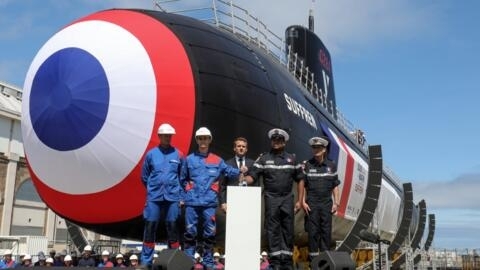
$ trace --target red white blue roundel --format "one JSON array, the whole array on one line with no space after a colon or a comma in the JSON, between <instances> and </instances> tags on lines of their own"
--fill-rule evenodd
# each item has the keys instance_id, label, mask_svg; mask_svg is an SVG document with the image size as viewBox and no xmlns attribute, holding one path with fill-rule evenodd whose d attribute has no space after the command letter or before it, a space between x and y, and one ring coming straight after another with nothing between
<instances>
[{"instance_id":1,"label":"red white blue roundel","mask_svg":"<svg viewBox=\"0 0 480 270\"><path fill-rule=\"evenodd\" d=\"M22 109L22 131L25 149L32 178L41 197L55 212L71 220L88 223L107 223L131 219L141 214L145 199L145 191L140 179L140 170L145 152L158 144L157 129L161 123L167 122L173 125L177 131L173 143L183 151L187 153L193 128L194 108L194 81L189 61L183 46L174 33L156 19L138 11L111 10L96 13L79 20L56 33L38 52L31 65L25 81ZM105 203L110 206L105 213Z\"/></svg>"}]
</instances>

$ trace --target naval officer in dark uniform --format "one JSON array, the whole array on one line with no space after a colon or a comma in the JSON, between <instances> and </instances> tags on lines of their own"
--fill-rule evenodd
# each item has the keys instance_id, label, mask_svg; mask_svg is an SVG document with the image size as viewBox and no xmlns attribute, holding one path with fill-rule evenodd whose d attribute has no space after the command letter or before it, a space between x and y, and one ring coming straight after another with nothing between
<instances>
[{"instance_id":1,"label":"naval officer in dark uniform","mask_svg":"<svg viewBox=\"0 0 480 270\"><path fill-rule=\"evenodd\" d=\"M339 191L338 186L340 183L337 173L337 168L335 163L327 159L327 148L329 141L327 137L313 137L308 141L312 148L313 156L310 160L304 162L305 186L305 190L303 202L303 208L306 213L306 227L308 234L309 260L311 260L321 252L329 250L331 240L332 222L332 215L336 212L339 205Z\"/></svg>"},{"instance_id":2,"label":"naval officer in dark uniform","mask_svg":"<svg viewBox=\"0 0 480 270\"><path fill-rule=\"evenodd\" d=\"M263 176L265 208L265 227L267 238L269 252L270 264L273 270L286 269L293 269L292 257L293 253L294 233L294 213L301 208L304 189L303 174L301 165L296 162L295 155L289 153L285 151L285 146L289 136L287 132L278 128L274 128L267 133L271 141L271 150L258 158L246 177L250 181L257 181L260 176ZM294 182L297 182L298 200L295 204L292 189Z\"/></svg>"}]
</instances>

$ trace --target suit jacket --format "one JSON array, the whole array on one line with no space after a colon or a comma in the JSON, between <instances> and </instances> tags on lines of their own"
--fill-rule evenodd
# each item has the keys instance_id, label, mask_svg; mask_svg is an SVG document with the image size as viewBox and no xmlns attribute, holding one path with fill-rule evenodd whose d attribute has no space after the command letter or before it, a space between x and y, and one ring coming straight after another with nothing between
<instances>
[{"instance_id":1,"label":"suit jacket","mask_svg":"<svg viewBox=\"0 0 480 270\"><path fill-rule=\"evenodd\" d=\"M221 204L226 203L227 197L227 186L237 186L239 185L238 178L233 179L225 176L223 176L220 181L220 190L219 203ZM244 165L250 170L253 166L254 160L245 157ZM227 164L235 168L239 168L238 167L235 157L234 157L224 162ZM250 185L255 187L256 182Z\"/></svg>"}]
</instances>

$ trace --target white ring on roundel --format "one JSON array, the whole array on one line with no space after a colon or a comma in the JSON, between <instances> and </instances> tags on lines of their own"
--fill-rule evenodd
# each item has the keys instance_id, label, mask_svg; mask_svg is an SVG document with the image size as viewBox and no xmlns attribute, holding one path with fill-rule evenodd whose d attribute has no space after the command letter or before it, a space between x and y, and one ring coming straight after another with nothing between
<instances>
[{"instance_id":1,"label":"white ring on roundel","mask_svg":"<svg viewBox=\"0 0 480 270\"><path fill-rule=\"evenodd\" d=\"M84 21L69 26L58 32L43 46L34 59L27 74L24 87L22 128L25 150L31 168L40 180L50 187L58 191L69 194L84 194L95 193L109 188L121 182L139 162L144 153L151 138L156 109L156 85L155 74L148 55L141 43L134 35L117 25L102 21ZM33 79L40 66L50 56L63 48L77 47L90 53L100 62L105 71L109 86L109 104L108 113L103 126L95 137L88 143L82 147L71 151L59 151L46 146L37 136L32 126L29 109L31 88Z\"/></svg>"}]
</instances>

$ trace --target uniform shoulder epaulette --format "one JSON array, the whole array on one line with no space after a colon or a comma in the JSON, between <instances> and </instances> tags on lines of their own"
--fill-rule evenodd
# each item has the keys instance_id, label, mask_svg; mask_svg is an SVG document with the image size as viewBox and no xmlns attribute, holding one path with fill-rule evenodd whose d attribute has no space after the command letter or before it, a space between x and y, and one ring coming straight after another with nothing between
<instances>
[{"instance_id":1,"label":"uniform shoulder epaulette","mask_svg":"<svg viewBox=\"0 0 480 270\"><path fill-rule=\"evenodd\" d=\"M304 160L300 163L302 170L306 170L304 169L306 168L309 161L310 160Z\"/></svg>"},{"instance_id":2,"label":"uniform shoulder epaulette","mask_svg":"<svg viewBox=\"0 0 480 270\"><path fill-rule=\"evenodd\" d=\"M260 153L256 160L253 162L258 162L263 155L267 153L265 152L261 153Z\"/></svg>"}]
</instances>

